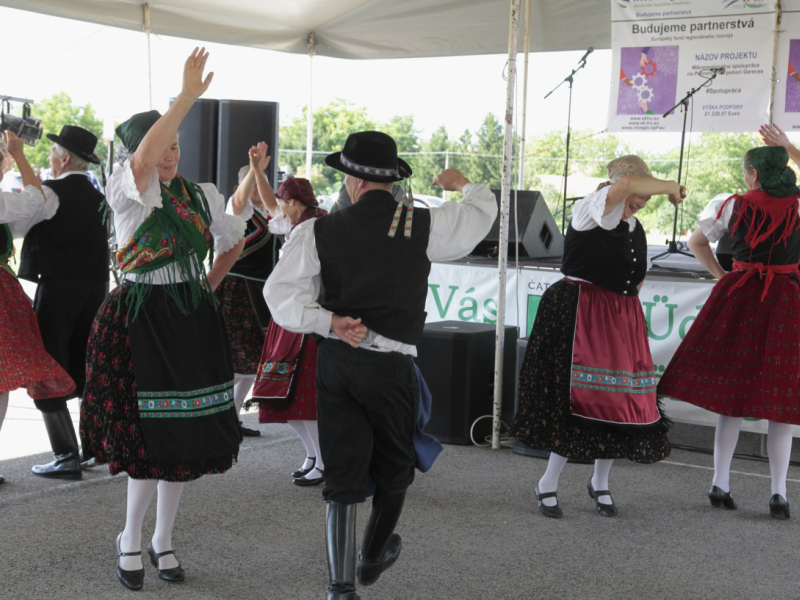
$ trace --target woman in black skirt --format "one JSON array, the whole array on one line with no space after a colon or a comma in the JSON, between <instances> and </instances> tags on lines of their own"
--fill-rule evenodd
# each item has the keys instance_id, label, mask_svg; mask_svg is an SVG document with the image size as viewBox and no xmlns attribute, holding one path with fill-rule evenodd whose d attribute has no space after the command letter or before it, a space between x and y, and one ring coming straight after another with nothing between
<instances>
[{"instance_id":1,"label":"woman in black skirt","mask_svg":"<svg viewBox=\"0 0 800 600\"><path fill-rule=\"evenodd\" d=\"M117 134L132 154L107 182L107 201L114 214L114 226L121 247L117 255L124 282L110 294L98 313L89 342L86 392L82 406L82 427L89 454L109 464L111 473L128 472L127 515L124 531L117 536L117 576L124 587L141 589L144 575L141 557L141 531L144 515L154 495L158 491L156 528L147 552L161 579L181 582L185 576L172 548L172 529L184 484L205 474L225 472L233 463L241 440L233 398L233 374L230 348L217 302L212 293L241 253L245 223L237 217L224 214L224 198L212 184L194 184L176 173L180 152L177 129L196 99L205 92L212 78L202 76L208 54L196 49L185 63L182 90L163 117L155 111L137 114L117 128ZM211 270L206 274L203 259L216 253Z\"/></svg>"},{"instance_id":2,"label":"woman in black skirt","mask_svg":"<svg viewBox=\"0 0 800 600\"><path fill-rule=\"evenodd\" d=\"M609 180L575 206L565 241L562 272L566 277L549 288L542 297L520 375L520 408L512 429L513 436L532 447L550 452L547 470L535 487L538 507L544 516L559 518L563 515L557 501L558 479L568 459L595 460L595 471L587 486L599 515L611 517L619 514L608 490L608 477L614 458L624 458L643 463L657 462L670 454L666 433L668 422L657 403L655 374L648 344L647 329L638 293L647 271L647 242L641 223L633 216L653 195L666 194L675 206L685 197L685 189L676 182L654 179L643 160L631 155L618 158L608 165Z\"/></svg>"}]
</instances>

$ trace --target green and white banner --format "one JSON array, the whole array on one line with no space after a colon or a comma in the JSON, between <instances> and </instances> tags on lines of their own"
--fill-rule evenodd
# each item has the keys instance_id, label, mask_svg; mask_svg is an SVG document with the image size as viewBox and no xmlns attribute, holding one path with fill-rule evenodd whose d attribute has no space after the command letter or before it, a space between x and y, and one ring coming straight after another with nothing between
<instances>
[{"instance_id":1,"label":"green and white banner","mask_svg":"<svg viewBox=\"0 0 800 600\"><path fill-rule=\"evenodd\" d=\"M651 351L657 373L663 372L709 295L715 281L674 278L651 277L646 279L639 296L647 323ZM431 270L426 308L428 322L454 320L493 324L497 322L498 275L496 266L463 265L434 263ZM518 325L521 338L529 336L542 295L548 287L563 277L559 271L547 269L525 268L517 270L510 268L507 275L505 324L510 326ZM676 421L714 426L717 420L716 414L679 401L667 401L666 406L669 415ZM766 433L766 421L746 421L742 430ZM795 428L796 436L800 437L800 428Z\"/></svg>"}]
</instances>

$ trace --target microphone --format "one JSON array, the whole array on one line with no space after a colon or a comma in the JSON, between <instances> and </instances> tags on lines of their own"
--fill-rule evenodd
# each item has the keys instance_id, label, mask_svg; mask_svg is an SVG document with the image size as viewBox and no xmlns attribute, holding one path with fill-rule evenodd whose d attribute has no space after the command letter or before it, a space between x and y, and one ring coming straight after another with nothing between
<instances>
[{"instance_id":1,"label":"microphone","mask_svg":"<svg viewBox=\"0 0 800 600\"><path fill-rule=\"evenodd\" d=\"M720 67L712 67L708 70L715 74L723 74L727 71L726 70L724 66Z\"/></svg>"},{"instance_id":2,"label":"microphone","mask_svg":"<svg viewBox=\"0 0 800 600\"><path fill-rule=\"evenodd\" d=\"M585 54L583 56L579 61L580 62L585 62L587 58L594 50L594 48L593 47L589 47Z\"/></svg>"}]
</instances>

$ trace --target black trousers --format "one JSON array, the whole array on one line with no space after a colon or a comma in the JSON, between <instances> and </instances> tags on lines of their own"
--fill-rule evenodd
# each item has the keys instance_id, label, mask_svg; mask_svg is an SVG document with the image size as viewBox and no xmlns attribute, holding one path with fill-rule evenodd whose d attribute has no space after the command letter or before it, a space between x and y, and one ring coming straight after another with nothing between
<instances>
[{"instance_id":1,"label":"black trousers","mask_svg":"<svg viewBox=\"0 0 800 600\"><path fill-rule=\"evenodd\" d=\"M82 397L86 379L86 358L88 339L94 318L107 293L108 284L104 282L90 281L81 281L43 277L38 284L34 300L34 308L45 349L67 372L76 384L75 393L62 399Z\"/></svg>"},{"instance_id":2,"label":"black trousers","mask_svg":"<svg viewBox=\"0 0 800 600\"><path fill-rule=\"evenodd\" d=\"M341 341L326 339L319 343L317 370L317 395L320 447L325 464L325 487L323 494L326 500L344 503L356 503L365 501L369 477L380 487L397 490L405 489L413 482L415 455L412 439L415 432L419 400L418 384L412 357L397 353L385 353L353 348Z\"/></svg>"}]
</instances>

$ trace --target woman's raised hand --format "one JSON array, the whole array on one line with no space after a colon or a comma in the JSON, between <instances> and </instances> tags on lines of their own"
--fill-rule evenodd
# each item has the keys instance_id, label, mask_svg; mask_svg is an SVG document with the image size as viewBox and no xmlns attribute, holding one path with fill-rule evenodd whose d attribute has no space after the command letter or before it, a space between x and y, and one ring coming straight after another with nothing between
<instances>
[{"instance_id":1,"label":"woman's raised hand","mask_svg":"<svg viewBox=\"0 0 800 600\"><path fill-rule=\"evenodd\" d=\"M759 134L766 146L782 146L786 148L790 147L792 145L787 136L777 125L773 124L772 125L766 124L760 128Z\"/></svg>"},{"instance_id":2,"label":"woman's raised hand","mask_svg":"<svg viewBox=\"0 0 800 600\"><path fill-rule=\"evenodd\" d=\"M192 102L203 95L208 88L213 78L213 72L208 73L204 81L203 76L205 67L209 54L204 48L195 48L192 53L187 59L184 66L182 93L192 98Z\"/></svg>"},{"instance_id":3,"label":"woman's raised hand","mask_svg":"<svg viewBox=\"0 0 800 600\"><path fill-rule=\"evenodd\" d=\"M251 168L263 171L268 167L272 157L267 155L268 145L263 141L254 146L252 146L249 152L250 164Z\"/></svg>"}]
</instances>

